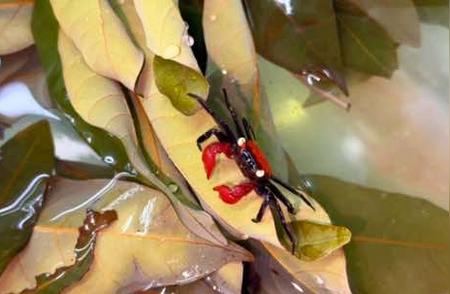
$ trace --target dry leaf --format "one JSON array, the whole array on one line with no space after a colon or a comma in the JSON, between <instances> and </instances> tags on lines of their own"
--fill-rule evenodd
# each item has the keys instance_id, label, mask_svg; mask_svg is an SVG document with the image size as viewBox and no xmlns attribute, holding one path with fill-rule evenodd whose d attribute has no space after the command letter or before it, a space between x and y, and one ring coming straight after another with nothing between
<instances>
[{"instance_id":1,"label":"dry leaf","mask_svg":"<svg viewBox=\"0 0 450 294\"><path fill-rule=\"evenodd\" d=\"M99 293L130 292L149 287L159 287L167 285L188 283L212 273L228 263L251 259L251 255L243 249L233 244L222 246L200 238L186 229L179 220L173 208L164 195L154 190L132 183L118 181L117 177L111 181L105 180L76 181L64 180L57 182L36 227L28 247L12 261L0 279L0 292L15 292L34 286L34 276L42 273L51 272L60 267L70 265L74 260L73 250L78 234L77 228L83 221L86 209L90 208L98 211L115 210L118 215L118 220L98 237L95 254L95 259L89 271L81 281L69 288L69 293L87 293L95 289Z\"/></svg>"},{"instance_id":2,"label":"dry leaf","mask_svg":"<svg viewBox=\"0 0 450 294\"><path fill-rule=\"evenodd\" d=\"M22 1L16 3L12 2L0 3L0 55L6 55L23 49L33 44L33 39L30 26L33 7L33 3Z\"/></svg>"},{"instance_id":3,"label":"dry leaf","mask_svg":"<svg viewBox=\"0 0 450 294\"><path fill-rule=\"evenodd\" d=\"M92 1L90 0L80 0L76 1L66 0L51 0L54 13L64 33L71 39L82 54L86 62L95 72L112 79L119 81L131 90L134 90L136 81L143 65L144 57L143 53L134 45L121 21L115 14L107 0Z\"/></svg>"}]
</instances>

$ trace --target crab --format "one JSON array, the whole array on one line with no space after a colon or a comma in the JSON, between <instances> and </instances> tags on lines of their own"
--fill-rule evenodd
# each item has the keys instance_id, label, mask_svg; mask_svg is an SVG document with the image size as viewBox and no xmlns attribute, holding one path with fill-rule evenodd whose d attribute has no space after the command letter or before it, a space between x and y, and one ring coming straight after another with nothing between
<instances>
[{"instance_id":1,"label":"crab","mask_svg":"<svg viewBox=\"0 0 450 294\"><path fill-rule=\"evenodd\" d=\"M277 214L278 218L292 245L292 252L293 254L298 242L294 234L285 217L279 202L283 204L289 213L294 215L297 212L294 206L275 184L282 186L288 191L299 197L310 207L314 210L314 207L307 197L306 193L291 186L273 174L271 166L265 155L256 143L256 136L251 126L244 116L241 120L230 103L226 91L223 89L223 95L226 107L232 118L234 125L234 130L213 111L201 97L191 93L188 95L193 98L210 114L217 124L217 127L212 128L199 136L196 143L200 151L202 151L202 159L206 173L207 178L210 179L216 165L216 160L219 154L223 154L227 157L234 160L247 180L244 182L231 187L223 184L213 187L223 201L229 204L234 204L253 191L258 195L262 197L263 201L255 217L251 220L257 224L262 220L266 210L269 206L272 212ZM213 136L217 137L217 141L209 144L203 149L202 144Z\"/></svg>"}]
</instances>

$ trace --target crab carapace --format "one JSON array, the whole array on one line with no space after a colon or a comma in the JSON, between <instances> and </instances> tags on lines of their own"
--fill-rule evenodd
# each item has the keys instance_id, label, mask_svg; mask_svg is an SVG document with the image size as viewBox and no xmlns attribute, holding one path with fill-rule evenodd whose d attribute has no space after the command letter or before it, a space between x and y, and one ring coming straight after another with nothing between
<instances>
[{"instance_id":1,"label":"crab carapace","mask_svg":"<svg viewBox=\"0 0 450 294\"><path fill-rule=\"evenodd\" d=\"M294 251L297 245L297 240L286 220L279 203L280 201L291 215L296 213L294 206L289 200L274 183L278 184L299 197L309 206L314 209L313 205L307 198L306 194L302 191L295 189L274 175L269 162L262 151L257 145L254 131L246 118L240 119L231 104L226 93L223 89L223 95L226 107L230 114L234 124L233 129L212 110L201 97L194 94L188 94L193 98L211 115L216 122L218 126L208 130L197 139L197 146L202 151L202 159L208 180L211 176L216 164L216 159L219 154L223 154L229 158L235 160L247 181L232 187L225 185L219 185L213 188L219 193L220 198L225 202L231 204L236 203L245 196L254 190L257 194L263 198L262 204L252 221L257 223L261 221L267 208L271 207L272 212L276 213L292 245L292 251ZM210 144L202 149L202 143L208 140L211 136L215 136L218 141Z\"/></svg>"}]
</instances>

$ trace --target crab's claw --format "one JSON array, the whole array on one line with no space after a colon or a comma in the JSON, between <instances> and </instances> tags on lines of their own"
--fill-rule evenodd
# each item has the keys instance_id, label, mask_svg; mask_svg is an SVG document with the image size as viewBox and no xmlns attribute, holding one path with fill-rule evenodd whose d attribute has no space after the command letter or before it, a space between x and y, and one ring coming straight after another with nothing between
<instances>
[{"instance_id":1,"label":"crab's claw","mask_svg":"<svg viewBox=\"0 0 450 294\"><path fill-rule=\"evenodd\" d=\"M216 142L208 145L203 151L202 155L202 159L207 176L209 180L211 176L216 164L216 159L219 154L224 153L227 157L231 158L232 156L232 149L230 144L228 143L224 143Z\"/></svg>"},{"instance_id":2,"label":"crab's claw","mask_svg":"<svg viewBox=\"0 0 450 294\"><path fill-rule=\"evenodd\" d=\"M246 195L250 193L255 187L256 186L252 183L243 183L238 185L231 188L225 185L221 185L214 187L214 190L218 192L221 199L225 202L229 204L234 204L236 203L242 198Z\"/></svg>"}]
</instances>

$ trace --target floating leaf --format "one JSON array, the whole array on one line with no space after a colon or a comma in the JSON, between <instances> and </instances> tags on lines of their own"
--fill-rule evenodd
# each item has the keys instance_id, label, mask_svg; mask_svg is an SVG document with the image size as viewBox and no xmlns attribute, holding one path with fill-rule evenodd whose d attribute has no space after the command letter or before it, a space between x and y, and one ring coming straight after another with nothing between
<instances>
[{"instance_id":1,"label":"floating leaf","mask_svg":"<svg viewBox=\"0 0 450 294\"><path fill-rule=\"evenodd\" d=\"M124 172L133 173L133 169L123 146L119 139L99 128L93 126L84 121L75 110L67 96L67 94L63 79L61 62L58 51L58 42L59 26L48 0L38 0L35 6L32 22L32 30L41 62L47 74L47 83L51 97L55 104L72 123L77 131L84 140L97 152L104 162L113 167L118 172Z\"/></svg>"},{"instance_id":2,"label":"floating leaf","mask_svg":"<svg viewBox=\"0 0 450 294\"><path fill-rule=\"evenodd\" d=\"M44 121L40 121L17 134L11 139L2 145L0 151L0 236L0 275L15 255L24 248L29 239L42 207L47 186L47 180L53 170L54 165L52 140L48 123Z\"/></svg>"},{"instance_id":3,"label":"floating leaf","mask_svg":"<svg viewBox=\"0 0 450 294\"><path fill-rule=\"evenodd\" d=\"M425 200L404 195L367 188L324 176L305 176L304 181L316 198L327 210L334 221L349 227L353 234L352 241L345 247L348 263L347 269L349 273L351 288L356 293L398 293L398 288L407 293L444 293L449 290L448 282L449 256L448 248L449 244L448 234L442 232L448 232L449 218L448 212L436 206Z\"/></svg>"},{"instance_id":4,"label":"floating leaf","mask_svg":"<svg viewBox=\"0 0 450 294\"><path fill-rule=\"evenodd\" d=\"M71 285L75 282L80 280L86 273L91 265L94 258L94 251L98 233L107 227L118 218L116 212L112 210L108 210L101 213L90 210L88 210L87 215L83 223L78 229L79 234L74 250L76 255L74 264L65 267L59 268L52 274L42 274L36 277L36 287L30 290L25 290L20 293L24 294L29 293L59 293L64 289Z\"/></svg>"},{"instance_id":5,"label":"floating leaf","mask_svg":"<svg viewBox=\"0 0 450 294\"><path fill-rule=\"evenodd\" d=\"M33 39L30 28L30 24L33 8L33 3L30 1L16 1L14 2L4 2L0 3L0 55L9 54L23 49L33 44Z\"/></svg>"},{"instance_id":6,"label":"floating leaf","mask_svg":"<svg viewBox=\"0 0 450 294\"><path fill-rule=\"evenodd\" d=\"M159 91L162 94L168 97L175 108L186 115L194 115L199 108L197 101L188 95L190 93L195 94L201 97L207 97L208 93L208 83L199 72L173 60L165 59L156 55L153 61L155 81Z\"/></svg>"},{"instance_id":7,"label":"floating leaf","mask_svg":"<svg viewBox=\"0 0 450 294\"><path fill-rule=\"evenodd\" d=\"M109 229L102 232L95 247L95 260L82 280L66 290L71 293L84 293L95 289L100 293L113 293L119 291L131 292L152 287L161 287L179 283L184 284L209 275L230 262L250 261L252 257L247 251L233 244L220 245L198 237L186 229L180 221L167 198L159 192L134 183L124 182L118 177L111 180L99 180L81 181L61 180L55 183L54 188L44 209L27 248L11 262L4 274L0 278L0 292L17 292L27 288L34 288L34 276L46 273L52 273L58 268L73 264L74 256L73 250L77 237L77 229L83 221L87 208L98 211L113 210L117 211L118 219Z\"/></svg>"},{"instance_id":8,"label":"floating leaf","mask_svg":"<svg viewBox=\"0 0 450 294\"><path fill-rule=\"evenodd\" d=\"M351 233L347 228L343 227L335 226L328 224L317 223L309 221L292 221L290 224L294 233L298 239L298 243L294 250L295 250L295 256L304 261L313 261L324 257L348 243L351 237ZM280 221L276 218L277 231L280 240L287 250L290 250L292 247L286 232L282 229Z\"/></svg>"},{"instance_id":9,"label":"floating leaf","mask_svg":"<svg viewBox=\"0 0 450 294\"><path fill-rule=\"evenodd\" d=\"M116 15L107 0L92 1L90 0L81 0L76 2L63 0L50 0L55 15L62 29L68 37L72 40L83 56L87 64L96 72L109 78L114 79L119 81L131 90L134 90L136 81L143 65L144 55L132 42L120 20Z\"/></svg>"}]
</instances>

